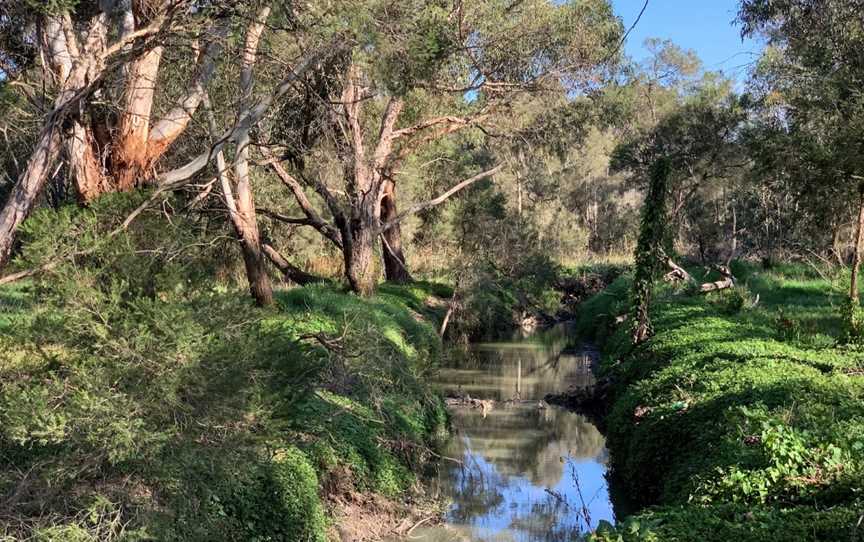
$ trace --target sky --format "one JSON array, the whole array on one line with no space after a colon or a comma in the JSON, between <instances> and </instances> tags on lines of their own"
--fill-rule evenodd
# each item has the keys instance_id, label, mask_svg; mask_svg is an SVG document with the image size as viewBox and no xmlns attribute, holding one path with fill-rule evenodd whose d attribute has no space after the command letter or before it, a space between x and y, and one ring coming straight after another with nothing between
<instances>
[{"instance_id":1,"label":"sky","mask_svg":"<svg viewBox=\"0 0 864 542\"><path fill-rule=\"evenodd\" d=\"M644 40L649 37L668 38L681 47L696 51L706 70L719 71L740 82L746 79L749 66L756 59L761 47L757 40L741 40L739 27L733 23L737 13L738 0L648 0L648 5L641 19L629 36L625 47L628 54L636 60L644 58L647 53L643 46ZM611 0L616 14L622 18L625 29L630 27L636 20L646 0Z\"/></svg>"}]
</instances>

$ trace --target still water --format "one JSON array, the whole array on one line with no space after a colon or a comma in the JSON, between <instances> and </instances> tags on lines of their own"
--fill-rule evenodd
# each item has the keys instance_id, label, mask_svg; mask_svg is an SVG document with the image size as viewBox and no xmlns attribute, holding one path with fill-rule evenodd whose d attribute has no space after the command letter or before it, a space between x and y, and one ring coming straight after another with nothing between
<instances>
[{"instance_id":1,"label":"still water","mask_svg":"<svg viewBox=\"0 0 864 542\"><path fill-rule=\"evenodd\" d=\"M456 407L452 409L454 434L444 454L451 459L442 461L439 475L432 485L432 493L451 502L442 525L414 530L411 539L431 541L537 542L579 540L602 520L614 522L605 476L607 461L604 436L585 417L556 408L541 401L546 394L594 384L590 366L595 353L586 349L579 351L563 350L568 343L566 328L560 327L527 339L474 345L466 352L454 352L440 373L439 383L447 395L488 400L488 408Z\"/></svg>"}]
</instances>

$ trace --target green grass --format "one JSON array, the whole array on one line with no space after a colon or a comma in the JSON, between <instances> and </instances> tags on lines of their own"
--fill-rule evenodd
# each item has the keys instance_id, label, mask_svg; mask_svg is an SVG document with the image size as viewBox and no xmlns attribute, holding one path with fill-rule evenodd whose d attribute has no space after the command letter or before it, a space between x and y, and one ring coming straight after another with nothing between
<instances>
[{"instance_id":1,"label":"green grass","mask_svg":"<svg viewBox=\"0 0 864 542\"><path fill-rule=\"evenodd\" d=\"M864 476L864 377L856 374L864 364L864 355L858 348L843 346L840 313L844 294L834 281L794 265L763 271L737 263L735 271L744 284L736 291L689 297L662 285L651 309L655 335L645 344L633 349L627 339L628 325L613 326L612 318L624 310L629 278L625 276L585 305L580 327L591 332L606 345L602 373L613 381L613 401L607 423L614 492L621 495L620 508L635 515L613 535L597 535L600 540L615 540L619 533L627 540L855 540L863 535L858 529Z\"/></svg>"}]
</instances>

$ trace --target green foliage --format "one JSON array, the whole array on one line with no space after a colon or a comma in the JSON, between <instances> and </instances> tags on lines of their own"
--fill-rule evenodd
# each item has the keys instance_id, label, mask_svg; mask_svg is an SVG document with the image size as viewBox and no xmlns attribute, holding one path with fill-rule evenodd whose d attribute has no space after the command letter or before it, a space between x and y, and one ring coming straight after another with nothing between
<instances>
[{"instance_id":1,"label":"green foliage","mask_svg":"<svg viewBox=\"0 0 864 542\"><path fill-rule=\"evenodd\" d=\"M446 420L440 401L422 382L440 345L436 330L447 288L432 283L384 286L378 296L365 300L325 285L277 292L277 308L256 309L238 284L213 281L222 248L184 251L211 235L192 219L175 214L170 225L158 218L159 211L146 211L128 230L108 239L103 235L142 200L139 194L100 199L92 208L39 212L24 229L28 244L17 265L37 265L48 259L77 252L34 281L0 289L0 489L5 495L26 486L21 499L8 502L7 513L19 520L10 536L56 539L113 540L112 524L162 540L323 540L326 523L321 501L323 487L353 488L398 496L413 485L424 454L403 452L432 447ZM116 503L108 512L89 513L95 502ZM40 501L38 511L26 503Z\"/></svg>"},{"instance_id":2,"label":"green foliage","mask_svg":"<svg viewBox=\"0 0 864 542\"><path fill-rule=\"evenodd\" d=\"M612 408L607 423L614 492L632 497L625 505L648 530L631 532L626 525L597 535L599 540L758 540L771 539L793 540L853 539L864 469L864 384L856 374L864 360L859 350L842 346L840 319L834 306L844 298L842 292L803 266L790 266L765 272L737 262L733 267L760 303L745 302L743 309L730 312L722 295L692 296L669 295L661 288L651 309L656 335L635 349L629 343L625 325L606 338L602 372L614 382ZM611 311L616 297L604 294L584 305L584 323ZM800 332L778 334L778 321L798 321Z\"/></svg>"},{"instance_id":3,"label":"green foliage","mask_svg":"<svg viewBox=\"0 0 864 542\"><path fill-rule=\"evenodd\" d=\"M463 303L463 308L454 323L454 332L474 339L501 337L508 334L521 325L522 318L526 316L545 317L554 315L560 306L561 295L554 287L558 274L558 266L547 256L536 252L531 254L521 254L504 262L486 261L474 266L465 278L466 284L463 288L468 292Z\"/></svg>"},{"instance_id":4,"label":"green foliage","mask_svg":"<svg viewBox=\"0 0 864 542\"><path fill-rule=\"evenodd\" d=\"M670 172L670 163L664 158L660 158L652 167L650 174L650 185L643 208L643 212L635 257L635 270L633 280L633 323L633 333L634 343L640 342L649 336L652 332L649 314L653 285L659 266L664 242L666 238L666 207L667 189Z\"/></svg>"},{"instance_id":5,"label":"green foliage","mask_svg":"<svg viewBox=\"0 0 864 542\"><path fill-rule=\"evenodd\" d=\"M842 319L845 326L845 341L849 343L860 343L864 342L864 309L862 309L857 299L849 299L843 304L842 311Z\"/></svg>"}]
</instances>

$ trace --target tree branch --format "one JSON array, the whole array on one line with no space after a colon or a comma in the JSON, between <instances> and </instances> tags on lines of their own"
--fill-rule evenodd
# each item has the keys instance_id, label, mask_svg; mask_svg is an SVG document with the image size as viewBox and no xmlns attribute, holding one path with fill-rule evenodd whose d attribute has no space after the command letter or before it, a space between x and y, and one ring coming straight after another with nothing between
<instances>
[{"instance_id":1,"label":"tree branch","mask_svg":"<svg viewBox=\"0 0 864 542\"><path fill-rule=\"evenodd\" d=\"M284 167L277 161L272 158L272 153L267 149L262 147L262 153L268 160L269 164L280 180L284 184L290 189L306 218L305 224L313 227L334 244L341 249L342 245L338 230L335 227L323 220L314 207L306 195L300 182L286 171ZM262 210L262 213L266 214L281 221L281 219Z\"/></svg>"},{"instance_id":2,"label":"tree branch","mask_svg":"<svg viewBox=\"0 0 864 542\"><path fill-rule=\"evenodd\" d=\"M262 243L262 250L267 257L283 274L286 278L295 283L302 285L327 281L322 277L310 274L293 265L286 259L271 245L267 243Z\"/></svg>"},{"instance_id":3,"label":"tree branch","mask_svg":"<svg viewBox=\"0 0 864 542\"><path fill-rule=\"evenodd\" d=\"M223 25L215 29L209 29L208 33L216 35L204 49L199 57L198 66L194 75L188 86L186 94L179 99L176 103L154 126L149 135L148 145L157 145L156 151L164 151L185 130L202 101L206 91L206 87L214 74L216 58L221 55L223 47L222 43L227 33L228 27Z\"/></svg>"},{"instance_id":4,"label":"tree branch","mask_svg":"<svg viewBox=\"0 0 864 542\"><path fill-rule=\"evenodd\" d=\"M378 227L375 235L379 235L388 230L406 218L423 210L439 205L458 192L481 180L488 178L499 172L503 168L504 164L500 164L492 168L460 182L442 194L428 201L412 205L392 220Z\"/></svg>"},{"instance_id":5,"label":"tree branch","mask_svg":"<svg viewBox=\"0 0 864 542\"><path fill-rule=\"evenodd\" d=\"M240 116L235 125L224 133L210 148L182 166L161 174L157 176L157 184L171 188L176 188L188 182L190 178L202 170L225 145L233 141L242 133L246 132L261 120L274 101L286 94L301 75L316 65L324 58L341 50L346 45L339 45L336 41L307 54L303 57L297 67L288 74L273 91L270 95L263 98L247 112Z\"/></svg>"}]
</instances>

